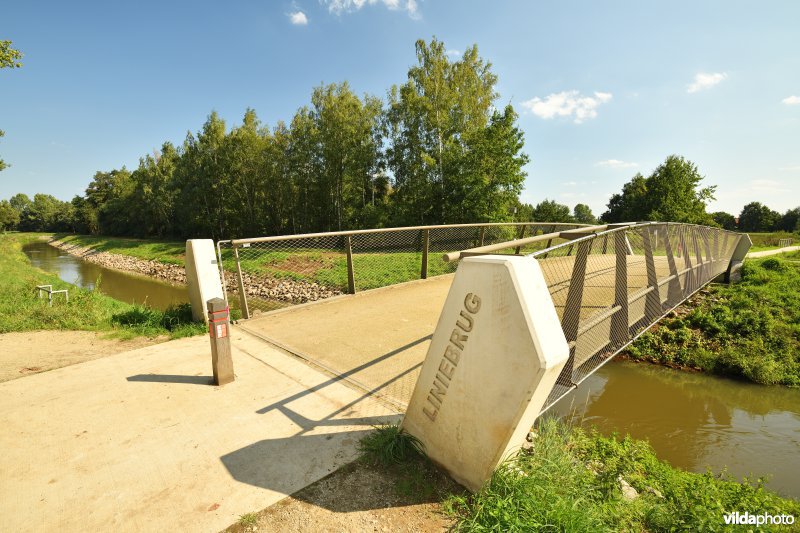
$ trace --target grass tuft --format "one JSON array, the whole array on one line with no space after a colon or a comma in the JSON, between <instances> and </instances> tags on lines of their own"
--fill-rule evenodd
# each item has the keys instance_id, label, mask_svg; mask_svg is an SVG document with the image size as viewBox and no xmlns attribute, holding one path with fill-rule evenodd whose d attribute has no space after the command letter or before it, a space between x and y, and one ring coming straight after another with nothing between
<instances>
[{"instance_id":1,"label":"grass tuft","mask_svg":"<svg viewBox=\"0 0 800 533\"><path fill-rule=\"evenodd\" d=\"M395 465L416 457L425 456L422 444L417 438L401 429L399 425L385 425L376 427L374 431L362 439L359 444L359 449L366 458L384 466Z\"/></svg>"}]
</instances>

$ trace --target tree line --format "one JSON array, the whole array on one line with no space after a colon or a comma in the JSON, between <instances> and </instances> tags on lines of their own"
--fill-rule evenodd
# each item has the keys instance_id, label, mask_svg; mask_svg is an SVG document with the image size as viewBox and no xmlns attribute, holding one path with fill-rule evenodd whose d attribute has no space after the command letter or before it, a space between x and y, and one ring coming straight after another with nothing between
<instances>
[{"instance_id":1,"label":"tree line","mask_svg":"<svg viewBox=\"0 0 800 533\"><path fill-rule=\"evenodd\" d=\"M529 158L523 151L524 141L513 106L497 107L496 76L474 45L457 60L449 59L442 41L416 42L417 64L409 69L406 83L391 88L385 101L371 95L357 96L346 82L313 88L310 104L299 109L289 123L279 122L272 128L261 123L253 109L246 110L241 125L231 128L213 111L198 133L189 133L180 147L166 141L157 152L140 158L138 168L97 171L83 194L66 203L47 195L18 195L0 205L0 219L5 227L144 237L214 237L300 233L370 227L510 220L526 175L523 169Z\"/></svg>"}]
</instances>

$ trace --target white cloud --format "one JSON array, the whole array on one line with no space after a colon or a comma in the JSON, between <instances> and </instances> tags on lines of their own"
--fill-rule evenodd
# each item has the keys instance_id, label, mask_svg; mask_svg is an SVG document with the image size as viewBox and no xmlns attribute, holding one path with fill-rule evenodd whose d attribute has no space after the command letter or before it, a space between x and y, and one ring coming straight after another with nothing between
<instances>
[{"instance_id":1,"label":"white cloud","mask_svg":"<svg viewBox=\"0 0 800 533\"><path fill-rule=\"evenodd\" d=\"M783 99L782 98L782 103L788 105L800 105L800 96L792 95Z\"/></svg>"},{"instance_id":2,"label":"white cloud","mask_svg":"<svg viewBox=\"0 0 800 533\"><path fill-rule=\"evenodd\" d=\"M307 25L308 21L307 16L301 11L291 13L288 15L290 20L293 25Z\"/></svg>"},{"instance_id":3,"label":"white cloud","mask_svg":"<svg viewBox=\"0 0 800 533\"><path fill-rule=\"evenodd\" d=\"M727 73L699 73L696 74L693 82L687 86L687 93L693 93L711 88L727 78Z\"/></svg>"},{"instance_id":4,"label":"white cloud","mask_svg":"<svg viewBox=\"0 0 800 533\"><path fill-rule=\"evenodd\" d=\"M777 170L784 171L800 171L800 165L794 165L796 166L791 166L781 167Z\"/></svg>"},{"instance_id":5,"label":"white cloud","mask_svg":"<svg viewBox=\"0 0 800 533\"><path fill-rule=\"evenodd\" d=\"M382 4L391 10L402 10L407 12L410 16L415 17L418 15L418 6L416 0L319 0L322 4L327 6L329 11L336 14L346 13L360 10L365 5L373 5L378 3Z\"/></svg>"},{"instance_id":6,"label":"white cloud","mask_svg":"<svg viewBox=\"0 0 800 533\"><path fill-rule=\"evenodd\" d=\"M616 169L633 168L638 167L638 164L634 162L628 162L620 160L612 159L596 162L595 166L612 168Z\"/></svg>"},{"instance_id":7,"label":"white cloud","mask_svg":"<svg viewBox=\"0 0 800 533\"><path fill-rule=\"evenodd\" d=\"M446 53L449 56L453 57L457 57L462 55L462 52L458 50L447 50Z\"/></svg>"},{"instance_id":8,"label":"white cloud","mask_svg":"<svg viewBox=\"0 0 800 533\"><path fill-rule=\"evenodd\" d=\"M764 179L756 179L750 181L750 189L755 192L768 192L772 193L789 192L789 189L785 188L784 184L776 180Z\"/></svg>"},{"instance_id":9,"label":"white cloud","mask_svg":"<svg viewBox=\"0 0 800 533\"><path fill-rule=\"evenodd\" d=\"M578 185L578 183L574 181L570 181L566 182L563 182L562 185L564 186L573 187Z\"/></svg>"},{"instance_id":10,"label":"white cloud","mask_svg":"<svg viewBox=\"0 0 800 533\"><path fill-rule=\"evenodd\" d=\"M595 118L597 114L596 108L601 104L606 103L612 99L612 93L594 92L594 96L584 96L575 90L551 94L543 99L538 97L525 101L521 105L537 116L544 119L550 119L556 116L574 116L574 122L579 124L588 119Z\"/></svg>"}]
</instances>

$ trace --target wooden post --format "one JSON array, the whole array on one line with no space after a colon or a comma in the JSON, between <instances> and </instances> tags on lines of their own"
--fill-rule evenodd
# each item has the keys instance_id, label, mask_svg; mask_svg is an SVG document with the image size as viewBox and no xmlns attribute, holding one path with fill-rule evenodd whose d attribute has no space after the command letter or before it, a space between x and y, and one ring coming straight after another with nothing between
<instances>
[{"instance_id":1,"label":"wooden post","mask_svg":"<svg viewBox=\"0 0 800 533\"><path fill-rule=\"evenodd\" d=\"M422 256L421 272L420 276L422 280L427 278L428 266L429 238L429 229L423 229L422 232L422 239L423 243Z\"/></svg>"},{"instance_id":2,"label":"wooden post","mask_svg":"<svg viewBox=\"0 0 800 533\"><path fill-rule=\"evenodd\" d=\"M348 288L348 294L355 294L356 290L355 288L354 273L353 261L352 254L352 239L350 235L345 236L345 243L347 262Z\"/></svg>"},{"instance_id":3,"label":"wooden post","mask_svg":"<svg viewBox=\"0 0 800 533\"><path fill-rule=\"evenodd\" d=\"M523 225L520 230L517 239L522 239L523 237L527 226ZM519 255L520 253L521 248L522 247L518 246L515 249L515 255Z\"/></svg>"},{"instance_id":4,"label":"wooden post","mask_svg":"<svg viewBox=\"0 0 800 533\"><path fill-rule=\"evenodd\" d=\"M237 278L240 302L240 306L243 319L249 319L250 317L248 302L243 281L242 272L238 250L238 246L233 248L236 262L237 272ZM224 267L222 270L224 275Z\"/></svg>"},{"instance_id":5,"label":"wooden post","mask_svg":"<svg viewBox=\"0 0 800 533\"><path fill-rule=\"evenodd\" d=\"M234 381L234 372L231 354L230 339L229 309L224 300L220 298L214 298L207 301L207 308L209 319L209 330L211 345L214 384L220 386Z\"/></svg>"}]
</instances>

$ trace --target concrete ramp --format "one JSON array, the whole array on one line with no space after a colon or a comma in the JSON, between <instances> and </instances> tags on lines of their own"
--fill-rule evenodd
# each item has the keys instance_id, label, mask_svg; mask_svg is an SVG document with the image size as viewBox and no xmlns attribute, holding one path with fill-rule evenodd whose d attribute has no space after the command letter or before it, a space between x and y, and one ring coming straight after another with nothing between
<instances>
[{"instance_id":1,"label":"concrete ramp","mask_svg":"<svg viewBox=\"0 0 800 533\"><path fill-rule=\"evenodd\" d=\"M453 274L373 290L276 311L241 323L240 327L332 374L343 378L353 386L384 400L401 411L408 403L453 278Z\"/></svg>"}]
</instances>

